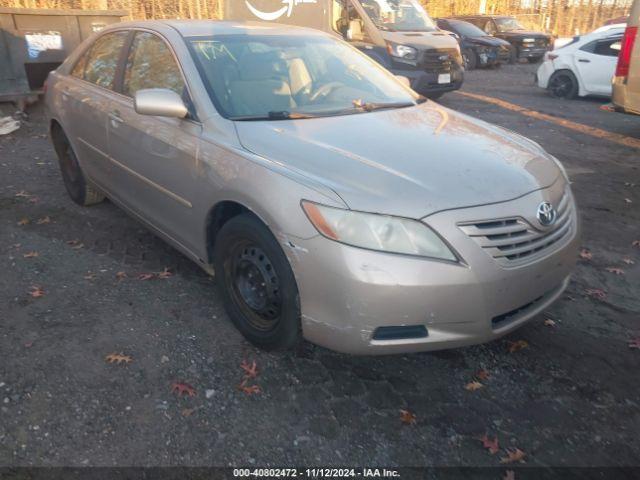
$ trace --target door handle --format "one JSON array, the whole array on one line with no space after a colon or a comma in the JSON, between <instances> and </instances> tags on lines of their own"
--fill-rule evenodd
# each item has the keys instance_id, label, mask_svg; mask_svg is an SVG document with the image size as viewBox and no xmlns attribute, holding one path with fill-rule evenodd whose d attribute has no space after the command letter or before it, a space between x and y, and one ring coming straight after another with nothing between
<instances>
[{"instance_id":1,"label":"door handle","mask_svg":"<svg viewBox=\"0 0 640 480\"><path fill-rule=\"evenodd\" d=\"M590 63L591 61L587 59L579 59L578 61L582 63Z\"/></svg>"},{"instance_id":2,"label":"door handle","mask_svg":"<svg viewBox=\"0 0 640 480\"><path fill-rule=\"evenodd\" d=\"M120 112L116 110L116 111L111 112L109 115L111 122L114 127L118 125L119 124L123 123L123 119L120 116Z\"/></svg>"}]
</instances>

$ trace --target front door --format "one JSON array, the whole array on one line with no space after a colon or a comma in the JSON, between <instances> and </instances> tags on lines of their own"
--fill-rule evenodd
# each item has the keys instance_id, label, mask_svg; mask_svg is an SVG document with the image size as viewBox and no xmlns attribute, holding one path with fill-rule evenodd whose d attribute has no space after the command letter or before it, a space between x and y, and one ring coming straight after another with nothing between
<instances>
[{"instance_id":1,"label":"front door","mask_svg":"<svg viewBox=\"0 0 640 480\"><path fill-rule=\"evenodd\" d=\"M182 72L168 44L156 34L144 31L136 31L125 64L121 91L123 95L112 104L108 124L110 158L114 166L114 183L112 195L157 228L191 251L196 250L188 241L194 228L199 228L193 210L194 183L197 179L196 168L201 125L192 118L181 119L137 114L134 108L133 97L138 90L152 88L167 88L181 94L189 106L189 96Z\"/></svg>"}]
</instances>

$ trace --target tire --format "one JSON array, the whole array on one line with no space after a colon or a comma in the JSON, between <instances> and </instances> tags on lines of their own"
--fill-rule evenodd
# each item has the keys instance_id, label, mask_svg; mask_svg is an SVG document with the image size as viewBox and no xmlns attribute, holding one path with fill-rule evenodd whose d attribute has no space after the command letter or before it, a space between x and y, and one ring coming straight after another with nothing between
<instances>
[{"instance_id":1,"label":"tire","mask_svg":"<svg viewBox=\"0 0 640 480\"><path fill-rule=\"evenodd\" d=\"M80 206L91 206L102 202L105 198L104 194L91 183L86 177L78 161L77 157L66 136L59 127L52 129L52 137L60 168L65 187L71 199Z\"/></svg>"},{"instance_id":2,"label":"tire","mask_svg":"<svg viewBox=\"0 0 640 480\"><path fill-rule=\"evenodd\" d=\"M445 92L438 92L434 93L428 93L424 95L426 97L430 99L431 100L436 100L442 97L443 96Z\"/></svg>"},{"instance_id":3,"label":"tire","mask_svg":"<svg viewBox=\"0 0 640 480\"><path fill-rule=\"evenodd\" d=\"M223 225L215 239L214 254L214 266L216 274L216 280L227 313L234 324L247 340L256 346L266 350L286 350L294 348L301 341L300 311L298 290L294 275L286 256L276 239L266 226L254 214L246 213L233 218Z\"/></svg>"},{"instance_id":4,"label":"tire","mask_svg":"<svg viewBox=\"0 0 640 480\"><path fill-rule=\"evenodd\" d=\"M551 96L557 98L573 99L578 95L579 89L579 85L576 77L570 70L558 70L550 77L547 88Z\"/></svg>"},{"instance_id":5,"label":"tire","mask_svg":"<svg viewBox=\"0 0 640 480\"><path fill-rule=\"evenodd\" d=\"M465 70L473 70L477 68L478 60L476 53L470 49L465 49L462 53Z\"/></svg>"},{"instance_id":6,"label":"tire","mask_svg":"<svg viewBox=\"0 0 640 480\"><path fill-rule=\"evenodd\" d=\"M518 57L518 53L517 48L512 46L510 51L509 64L513 64L512 65L517 63L519 58Z\"/></svg>"}]
</instances>

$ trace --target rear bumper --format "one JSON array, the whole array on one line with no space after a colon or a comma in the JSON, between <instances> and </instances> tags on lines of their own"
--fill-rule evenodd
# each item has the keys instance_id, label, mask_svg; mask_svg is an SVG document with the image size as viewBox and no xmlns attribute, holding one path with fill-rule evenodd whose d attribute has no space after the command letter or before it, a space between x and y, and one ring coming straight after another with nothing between
<instances>
[{"instance_id":1,"label":"rear bumper","mask_svg":"<svg viewBox=\"0 0 640 480\"><path fill-rule=\"evenodd\" d=\"M372 355L426 351L458 347L486 342L500 337L516 329L549 307L562 293L568 284L578 250L578 227L575 209L572 214L573 229L563 241L541 257L523 265L505 268L458 227L458 222L496 214L496 205L440 213L427 218L425 222L444 236L464 259L464 263L455 263L369 251L337 243L319 236L306 240L298 240L295 250L287 252L299 286L303 334L309 341L331 349L351 354ZM381 327L423 327L427 333L419 338L375 339ZM546 198L544 192L536 192L499 207L500 214L529 210Z\"/></svg>"}]
</instances>

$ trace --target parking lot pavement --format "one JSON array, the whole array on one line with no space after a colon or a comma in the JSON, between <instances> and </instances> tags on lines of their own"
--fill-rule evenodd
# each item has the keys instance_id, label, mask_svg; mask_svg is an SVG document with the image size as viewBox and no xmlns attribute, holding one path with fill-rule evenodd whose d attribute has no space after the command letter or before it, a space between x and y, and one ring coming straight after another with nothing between
<instances>
[{"instance_id":1,"label":"parking lot pavement","mask_svg":"<svg viewBox=\"0 0 640 480\"><path fill-rule=\"evenodd\" d=\"M637 465L640 454L640 389L637 379L640 362L640 349L631 348L640 336L640 246L632 243L640 238L640 150L572 130L460 94L450 94L442 98L443 105L515 130L537 141L564 162L572 178L582 218L584 252L569 290L553 309L509 337L486 345L428 354L370 358L344 356L305 343L295 354L268 354L251 348L228 322L212 279L109 202L85 210L72 204L64 190L39 108L20 130L0 140L0 465L385 465L389 466L446 465L498 466L510 447L522 450L526 465L600 466ZM555 101L531 86L532 67L519 65L498 70L470 72L464 90L629 137L640 137L640 118L598 111L598 100ZM179 396L171 391L177 381L195 388L195 396ZM498 439L500 451L492 455L479 439L484 435ZM131 363L107 363L104 358L113 352L131 357ZM248 371L255 360L258 374L239 388L246 374L242 361ZM464 388L475 379L483 386L475 391Z\"/></svg>"}]
</instances>

